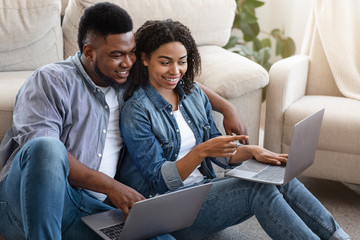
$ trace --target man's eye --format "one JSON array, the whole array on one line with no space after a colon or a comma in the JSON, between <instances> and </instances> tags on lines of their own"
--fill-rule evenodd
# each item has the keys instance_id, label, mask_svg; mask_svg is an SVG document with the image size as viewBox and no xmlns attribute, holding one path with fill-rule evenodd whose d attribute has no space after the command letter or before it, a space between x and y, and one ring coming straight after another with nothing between
<instances>
[{"instance_id":1,"label":"man's eye","mask_svg":"<svg viewBox=\"0 0 360 240\"><path fill-rule=\"evenodd\" d=\"M161 62L162 65L169 65L170 62Z\"/></svg>"}]
</instances>

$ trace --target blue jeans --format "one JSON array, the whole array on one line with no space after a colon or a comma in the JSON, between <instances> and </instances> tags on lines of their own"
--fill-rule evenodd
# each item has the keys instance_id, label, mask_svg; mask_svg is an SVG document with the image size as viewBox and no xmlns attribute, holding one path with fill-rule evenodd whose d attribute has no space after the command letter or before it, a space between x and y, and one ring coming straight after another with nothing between
<instances>
[{"instance_id":1,"label":"blue jeans","mask_svg":"<svg viewBox=\"0 0 360 240\"><path fill-rule=\"evenodd\" d=\"M70 186L67 180L69 169L66 150L63 144L58 140L54 138L37 138L28 142L17 154L13 162L10 172L4 181L0 183L0 234L4 236L7 240L16 239L34 239L38 240L47 239L57 240L64 239L102 239L89 228L81 221L81 217L112 209L113 208L94 198L81 189L76 189ZM156 238L157 239L174 239L169 234Z\"/></svg>"},{"instance_id":2,"label":"blue jeans","mask_svg":"<svg viewBox=\"0 0 360 240\"><path fill-rule=\"evenodd\" d=\"M261 226L272 239L281 240L301 239L305 240L316 239L350 239L348 235L342 230L332 216L316 198L296 179L281 188L273 185L256 183L232 178L212 179L213 185L207 198L205 201L195 222L191 227L171 233L177 239L200 239L208 235L222 230L228 227L242 222L255 215Z\"/></svg>"}]
</instances>

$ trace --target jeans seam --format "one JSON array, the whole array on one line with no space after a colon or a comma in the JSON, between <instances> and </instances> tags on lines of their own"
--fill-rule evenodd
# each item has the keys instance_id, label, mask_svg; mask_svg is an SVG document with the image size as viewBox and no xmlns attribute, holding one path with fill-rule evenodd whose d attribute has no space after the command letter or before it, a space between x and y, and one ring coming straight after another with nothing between
<instances>
[{"instance_id":1,"label":"jeans seam","mask_svg":"<svg viewBox=\"0 0 360 240\"><path fill-rule=\"evenodd\" d=\"M316 217L308 211L300 204L296 201L290 196L288 195L284 192L281 193L290 201L300 210L310 218L312 219L325 229L331 234L329 235L333 235L336 232L332 232L331 228L327 228L329 227L322 222L324 221L322 221Z\"/></svg>"},{"instance_id":2,"label":"jeans seam","mask_svg":"<svg viewBox=\"0 0 360 240\"><path fill-rule=\"evenodd\" d=\"M267 208L267 211L269 215L276 225L280 226L284 233L285 232L287 231L293 238L294 239L298 239L295 235L282 225L272 213L273 212L269 211L270 207L267 203L266 205L266 201L263 200L264 198L263 194L253 189L250 189L261 199L259 199L262 204ZM250 202L249 203L250 205Z\"/></svg>"}]
</instances>

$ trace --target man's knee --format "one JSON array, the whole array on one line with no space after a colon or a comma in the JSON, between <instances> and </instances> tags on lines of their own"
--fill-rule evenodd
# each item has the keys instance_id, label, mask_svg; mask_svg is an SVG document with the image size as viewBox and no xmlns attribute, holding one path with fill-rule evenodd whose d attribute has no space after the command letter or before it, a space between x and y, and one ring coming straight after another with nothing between
<instances>
[{"instance_id":1,"label":"man's knee","mask_svg":"<svg viewBox=\"0 0 360 240\"><path fill-rule=\"evenodd\" d=\"M30 164L34 164L38 166L44 166L48 165L55 168L59 167L63 167L68 168L68 164L66 148L62 142L55 138L49 137L40 137L31 140L22 147L21 152L21 163L22 165L30 163Z\"/></svg>"}]
</instances>

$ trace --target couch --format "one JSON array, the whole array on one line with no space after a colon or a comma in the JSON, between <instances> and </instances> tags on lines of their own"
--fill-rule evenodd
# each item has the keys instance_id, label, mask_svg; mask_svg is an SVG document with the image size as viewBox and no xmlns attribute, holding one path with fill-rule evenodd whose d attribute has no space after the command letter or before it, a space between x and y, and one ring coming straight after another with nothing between
<instances>
[{"instance_id":1,"label":"couch","mask_svg":"<svg viewBox=\"0 0 360 240\"><path fill-rule=\"evenodd\" d=\"M146 20L171 18L182 22L189 27L198 45L202 60L202 73L196 80L213 90L234 104L247 126L251 144L258 144L259 138L260 111L262 98L262 88L268 84L268 73L259 65L239 55L222 48L227 42L230 36L236 6L234 0L151 0L109 0L120 5L132 15L135 32ZM100 0L13 0L0 2L0 90L0 141L3 138L12 121L12 111L17 91L29 75L36 69L45 64L62 60L78 52L77 41L77 28L80 17L83 13L85 8ZM214 118L222 132L222 116L214 111Z\"/></svg>"},{"instance_id":2,"label":"couch","mask_svg":"<svg viewBox=\"0 0 360 240\"><path fill-rule=\"evenodd\" d=\"M359 1L314 0L303 43L301 54L278 61L270 68L270 82L267 88L266 113L264 147L277 152L288 152L293 126L298 121L321 108L325 108L324 116L314 164L303 173L307 176L355 184L360 184L360 110L360 83L359 79L360 63L359 30L352 24L360 21L360 5Z\"/></svg>"}]
</instances>

